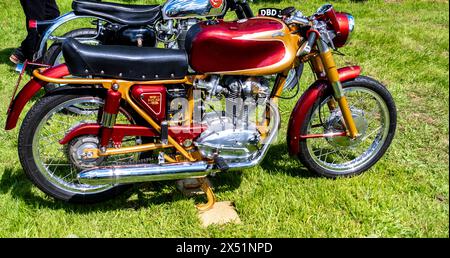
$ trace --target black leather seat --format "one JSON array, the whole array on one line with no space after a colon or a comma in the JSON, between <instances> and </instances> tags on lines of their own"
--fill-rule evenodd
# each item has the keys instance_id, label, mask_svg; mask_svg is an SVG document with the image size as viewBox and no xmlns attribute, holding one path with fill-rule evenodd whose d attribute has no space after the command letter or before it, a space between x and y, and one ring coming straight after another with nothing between
<instances>
[{"instance_id":1,"label":"black leather seat","mask_svg":"<svg viewBox=\"0 0 450 258\"><path fill-rule=\"evenodd\" d=\"M188 60L186 52L181 50L144 47L104 45L89 45L83 44L72 38L69 38L64 41L62 48L63 54L70 73L75 76L84 77L89 76L122 79L137 81L180 79L185 77L188 72Z\"/></svg>"},{"instance_id":2,"label":"black leather seat","mask_svg":"<svg viewBox=\"0 0 450 258\"><path fill-rule=\"evenodd\" d=\"M126 25L130 25L143 26L152 24L162 16L161 10L161 6L157 5L131 5L112 3L81 0L75 0L72 4L72 8L75 14L80 15L90 15L105 19L109 21L115 22Z\"/></svg>"}]
</instances>

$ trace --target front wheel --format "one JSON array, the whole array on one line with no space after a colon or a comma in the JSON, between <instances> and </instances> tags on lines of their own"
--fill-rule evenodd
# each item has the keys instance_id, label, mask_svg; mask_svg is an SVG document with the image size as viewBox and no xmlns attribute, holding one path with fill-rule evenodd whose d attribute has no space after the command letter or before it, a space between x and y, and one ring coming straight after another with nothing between
<instances>
[{"instance_id":1,"label":"front wheel","mask_svg":"<svg viewBox=\"0 0 450 258\"><path fill-rule=\"evenodd\" d=\"M389 91L380 83L368 77L361 76L342 85L349 104L352 115L360 135L353 140L348 137L335 137L308 139L300 140L300 150L299 159L307 168L321 175L332 178L350 176L361 174L370 168L385 154L393 139L396 130L397 116L395 103ZM333 105L328 105L334 100L330 94L325 94L308 112L307 118L301 129L301 135L322 134L341 132L345 129L341 112L339 108L332 109Z\"/></svg>"}]
</instances>

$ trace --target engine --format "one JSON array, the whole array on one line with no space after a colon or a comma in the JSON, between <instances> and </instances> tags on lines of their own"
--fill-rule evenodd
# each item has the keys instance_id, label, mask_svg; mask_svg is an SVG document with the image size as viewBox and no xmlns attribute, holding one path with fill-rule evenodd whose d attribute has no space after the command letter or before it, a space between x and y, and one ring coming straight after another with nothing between
<instances>
[{"instance_id":1,"label":"engine","mask_svg":"<svg viewBox=\"0 0 450 258\"><path fill-rule=\"evenodd\" d=\"M195 143L203 156L210 159L214 159L218 157L222 158L227 162L238 162L251 160L258 152L261 146L262 135L258 129L258 125L264 116L266 104L270 95L267 79L260 77L224 76L225 77L212 76L207 80L199 80L195 82L196 89L201 89L204 93L204 102L202 108L202 122L209 128L202 133Z\"/></svg>"},{"instance_id":2,"label":"engine","mask_svg":"<svg viewBox=\"0 0 450 258\"><path fill-rule=\"evenodd\" d=\"M221 77L217 75L213 75L206 80L197 80L195 83L196 88L204 90L208 93L208 98L210 99L213 97L220 99L224 97L230 99L256 100L257 101L263 99L267 100L270 95L269 83L268 79L261 77L235 76L225 76Z\"/></svg>"},{"instance_id":3,"label":"engine","mask_svg":"<svg viewBox=\"0 0 450 258\"><path fill-rule=\"evenodd\" d=\"M155 26L156 36L159 42L163 42L166 48L177 49L185 49L185 41L187 33L190 28L202 20L195 18L188 18L190 19L172 20L173 19L159 21Z\"/></svg>"}]
</instances>

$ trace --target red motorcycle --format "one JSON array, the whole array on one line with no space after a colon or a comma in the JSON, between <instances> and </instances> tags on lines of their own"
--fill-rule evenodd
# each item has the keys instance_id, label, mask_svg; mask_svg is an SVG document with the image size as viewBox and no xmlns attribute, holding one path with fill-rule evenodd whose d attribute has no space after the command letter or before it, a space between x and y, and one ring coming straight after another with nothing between
<instances>
[{"instance_id":1,"label":"red motorcycle","mask_svg":"<svg viewBox=\"0 0 450 258\"><path fill-rule=\"evenodd\" d=\"M293 89L297 84L305 62L310 64L317 79L303 94L292 112L288 126L287 139L289 154L298 157L307 168L324 176L332 178L359 174L371 168L384 154L390 145L396 131L396 108L391 94L379 81L360 75L361 69L357 66L337 68L332 51L345 46L354 28L354 19L350 14L338 12L330 5L324 5L313 15L308 18L294 8L286 8L276 14L283 18L259 17L228 22L218 19L198 23L187 32L185 50L122 46L99 46L85 45L68 38L62 46L66 63L51 68L34 70L33 78L12 101L8 113L6 131L15 128L25 104L48 82L64 85L48 93L37 102L28 113L21 127L18 146L20 160L26 174L41 190L58 199L80 203L97 202L116 196L134 183L165 180L196 178L201 180L213 173L244 169L259 165L277 136L281 118L276 104L285 89ZM214 200L211 190L205 182L203 186L211 202L201 208L210 208ZM270 76L276 76L272 88Z\"/></svg>"}]
</instances>

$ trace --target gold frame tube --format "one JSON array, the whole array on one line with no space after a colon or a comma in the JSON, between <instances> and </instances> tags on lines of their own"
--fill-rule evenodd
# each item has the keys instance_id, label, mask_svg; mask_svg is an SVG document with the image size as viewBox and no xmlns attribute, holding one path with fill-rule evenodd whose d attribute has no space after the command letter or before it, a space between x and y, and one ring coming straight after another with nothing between
<instances>
[{"instance_id":1,"label":"gold frame tube","mask_svg":"<svg viewBox=\"0 0 450 258\"><path fill-rule=\"evenodd\" d=\"M190 82L188 76L182 79L170 80L146 81L131 81L111 79L100 79L78 78L54 78L46 76L40 73L45 69L39 68L33 71L33 76L38 79L46 82L58 84L87 84L91 85L100 84L111 84L111 85L115 83L119 85L124 84L131 84L131 86L138 84L141 85L148 85L169 84L178 84Z\"/></svg>"},{"instance_id":2,"label":"gold frame tube","mask_svg":"<svg viewBox=\"0 0 450 258\"><path fill-rule=\"evenodd\" d=\"M146 144L128 147L117 148L112 148L108 149L104 152L99 152L98 155L100 157L116 155L133 153L149 151L159 149L172 148L173 146L174 145L170 145L156 144L152 143L150 144Z\"/></svg>"},{"instance_id":3,"label":"gold frame tube","mask_svg":"<svg viewBox=\"0 0 450 258\"><path fill-rule=\"evenodd\" d=\"M122 94L122 98L140 115L156 130L160 133L161 127L150 116L134 103L129 93L131 87L135 85L150 85L173 84L178 84L190 82L190 78L186 77L182 79L174 80L145 81L132 81L109 79L98 79L76 78L54 78L43 75L40 73L45 69L37 69L33 71L33 76L40 80L51 83L62 84L81 84L92 85L101 84L104 88L109 89L113 88L113 86L118 86L118 91ZM171 137L168 137L169 144L182 154L187 159L190 161L196 161L182 146ZM113 151L114 155L137 152L142 152L143 145L114 149Z\"/></svg>"}]
</instances>

